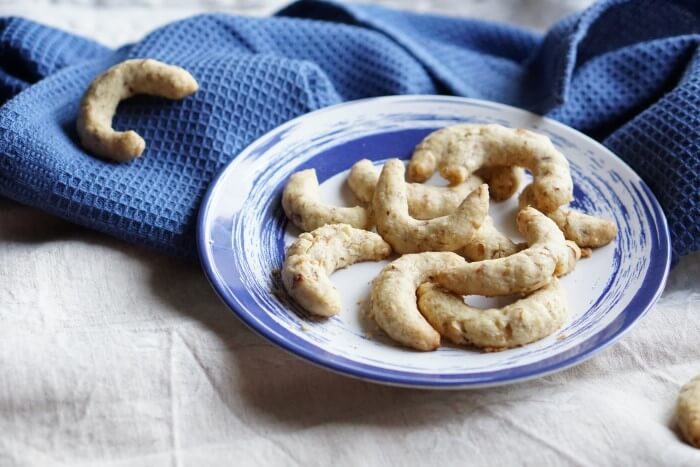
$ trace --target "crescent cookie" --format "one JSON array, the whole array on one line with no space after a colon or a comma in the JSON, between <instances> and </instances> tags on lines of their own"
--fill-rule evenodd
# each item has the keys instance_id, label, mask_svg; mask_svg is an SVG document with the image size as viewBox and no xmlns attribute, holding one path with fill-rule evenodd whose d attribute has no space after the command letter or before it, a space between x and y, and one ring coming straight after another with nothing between
<instances>
[{"instance_id":1,"label":"crescent cookie","mask_svg":"<svg viewBox=\"0 0 700 467\"><path fill-rule=\"evenodd\" d=\"M452 294L431 283L422 284L417 292L419 309L423 315L440 334L456 344L469 344L488 350L502 350L527 344L541 339L551 334L563 325L568 315L564 289L556 278L529 295L501 308L481 309L470 306L464 303L462 296Z\"/></svg>"},{"instance_id":2,"label":"crescent cookie","mask_svg":"<svg viewBox=\"0 0 700 467\"><path fill-rule=\"evenodd\" d=\"M459 131L454 131L455 128L473 126L471 125L457 125L437 130L427 136L414 150L408 169L408 180L416 182L423 182L430 178L441 164L448 153L447 149L454 140L460 137ZM497 201L505 200L516 192L522 179L523 170L517 167L497 166L484 167L478 170L477 175L485 180L489 186L492 198ZM454 184L461 183L454 180L449 180Z\"/></svg>"},{"instance_id":3,"label":"crescent cookie","mask_svg":"<svg viewBox=\"0 0 700 467\"><path fill-rule=\"evenodd\" d=\"M700 449L700 376L697 376L682 387L678 400L676 410L677 421L682 434L686 441L695 447Z\"/></svg>"},{"instance_id":4,"label":"crescent cookie","mask_svg":"<svg viewBox=\"0 0 700 467\"><path fill-rule=\"evenodd\" d=\"M406 184L404 180L404 165L397 159L392 159L385 164L375 189L372 205L377 231L392 247L398 253L412 253L424 251L454 251L468 243L484 220L488 212L488 189L486 185L482 185L476 189L463 201L455 212L449 215L429 220L416 220L409 215Z\"/></svg>"},{"instance_id":5,"label":"crescent cookie","mask_svg":"<svg viewBox=\"0 0 700 467\"><path fill-rule=\"evenodd\" d=\"M467 195L482 183L481 179L476 176L471 176L465 182L455 186L447 187L432 186L419 183L406 183L409 215L417 219L426 220L451 214L457 209ZM469 242L459 253L472 261L495 258L504 257L519 251L519 247L506 236L494 227L491 217L487 217ZM371 161L364 159L354 164L348 177L348 185L358 199L363 203L370 203L380 175L380 168L375 166ZM490 194L492 189L490 184L489 189Z\"/></svg>"},{"instance_id":6,"label":"crescent cookie","mask_svg":"<svg viewBox=\"0 0 700 467\"><path fill-rule=\"evenodd\" d=\"M196 81L185 69L150 59L133 59L124 61L110 68L95 79L88 88L82 98L76 128L82 146L97 156L119 162L125 162L137 158L143 153L146 144L142 137L132 130L121 132L115 131L112 127L112 120L120 101L138 94L157 96L175 100L183 99L197 91L198 85Z\"/></svg>"},{"instance_id":7,"label":"crescent cookie","mask_svg":"<svg viewBox=\"0 0 700 467\"><path fill-rule=\"evenodd\" d=\"M406 346L423 351L435 350L440 344L440 336L423 317L418 309L416 301L416 290L420 284L429 280L439 271L445 268L454 267L464 263L464 259L455 253L447 252L428 252L416 254L407 254L387 265L373 281L371 292L371 311L378 326L395 341Z\"/></svg>"},{"instance_id":8,"label":"crescent cookie","mask_svg":"<svg viewBox=\"0 0 700 467\"><path fill-rule=\"evenodd\" d=\"M452 214L473 190L483 183L479 177L473 176L459 185L448 187L432 186L419 183L407 183L406 185L409 214L416 219L425 220ZM348 185L359 201L365 204L371 203L380 174L380 167L376 167L371 161L364 159L354 164L348 177Z\"/></svg>"},{"instance_id":9,"label":"crescent cookie","mask_svg":"<svg viewBox=\"0 0 700 467\"><path fill-rule=\"evenodd\" d=\"M370 229L373 223L369 211L362 206L348 207L333 206L320 201L320 191L315 169L308 169L292 174L283 192L282 199L282 205L286 215L301 231L311 231L328 224L348 224L359 229Z\"/></svg>"},{"instance_id":10,"label":"crescent cookie","mask_svg":"<svg viewBox=\"0 0 700 467\"><path fill-rule=\"evenodd\" d=\"M595 248L603 246L609 243L617 236L618 230L617 226L613 221L586 214L567 207L561 207L553 211L546 213L548 217L554 221L562 231L566 239L573 241L581 248ZM519 198L519 203L521 208L533 204L531 184L523 190Z\"/></svg>"},{"instance_id":11,"label":"crescent cookie","mask_svg":"<svg viewBox=\"0 0 700 467\"><path fill-rule=\"evenodd\" d=\"M564 155L555 148L550 139L545 136L523 129L513 129L495 124L465 124L444 128L428 135L416 148L409 164L409 179L413 181L426 180L438 167L442 176L453 184L461 183L477 170L483 167L503 166L508 167L516 166L528 169L533 175L532 204L537 208L548 213L573 200L573 182L570 175L569 165Z\"/></svg>"},{"instance_id":12,"label":"crescent cookie","mask_svg":"<svg viewBox=\"0 0 700 467\"><path fill-rule=\"evenodd\" d=\"M567 273L573 269L581 254L580 249L572 242L567 242L554 222L535 209L530 207L518 212L517 221L519 230L526 238L528 248L504 258L493 259L464 264L441 272L435 277L435 281L451 292L461 295L477 295L494 296L530 292L540 288L552 280L553 275L559 276Z\"/></svg>"},{"instance_id":13,"label":"crescent cookie","mask_svg":"<svg viewBox=\"0 0 700 467\"><path fill-rule=\"evenodd\" d=\"M328 276L336 270L361 261L377 261L387 258L391 253L391 248L380 236L372 232L355 228L346 224L336 224L321 227L311 232L303 233L288 249L281 273L283 283L285 288L295 301L308 311L316 315L328 317L337 314L341 308L340 296Z\"/></svg>"}]
</instances>

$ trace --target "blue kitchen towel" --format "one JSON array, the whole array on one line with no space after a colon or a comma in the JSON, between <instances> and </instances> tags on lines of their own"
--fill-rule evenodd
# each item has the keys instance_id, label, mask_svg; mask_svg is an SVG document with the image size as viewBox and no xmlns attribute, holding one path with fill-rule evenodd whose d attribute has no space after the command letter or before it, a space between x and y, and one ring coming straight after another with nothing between
<instances>
[{"instance_id":1,"label":"blue kitchen towel","mask_svg":"<svg viewBox=\"0 0 700 467\"><path fill-rule=\"evenodd\" d=\"M645 179L661 202L671 225L675 258L699 250L700 117L700 3L696 0L613 0L601 2L556 24L544 37L514 27L475 20L408 13L374 6L347 5L332 1L299 1L269 19L216 14L192 17L157 29L139 42L113 50L86 39L19 18L3 18L0 27L0 194L131 242L183 255L194 254L195 220L201 198L216 173L244 147L265 132L300 114L345 100L392 94L451 94L499 101L548 115L595 137L623 158ZM187 68L201 84L198 93L178 103L140 96L121 105L114 127L135 129L149 142L143 157L128 164L114 164L91 157L77 144L75 121L80 97L92 79L114 63L133 57L151 57Z\"/></svg>"}]
</instances>

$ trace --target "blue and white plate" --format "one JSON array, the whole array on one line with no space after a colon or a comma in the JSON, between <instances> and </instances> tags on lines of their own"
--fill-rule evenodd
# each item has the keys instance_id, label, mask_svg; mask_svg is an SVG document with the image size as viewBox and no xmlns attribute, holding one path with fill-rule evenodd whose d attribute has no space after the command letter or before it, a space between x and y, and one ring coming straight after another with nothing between
<instances>
[{"instance_id":1,"label":"blue and white plate","mask_svg":"<svg viewBox=\"0 0 700 467\"><path fill-rule=\"evenodd\" d=\"M222 300L251 328L275 344L312 363L346 375L385 384L431 388L465 388L505 384L545 375L578 364L614 342L648 312L663 290L670 264L669 233L664 215L646 184L622 161L600 144L571 128L523 110L480 100L433 96L402 96L359 100L319 110L286 123L252 143L223 170L205 197L199 220L199 253L207 276ZM362 157L380 162L393 157L408 159L415 145L432 130L462 122L493 122L512 127L525 127L548 135L570 161L575 185L575 207L586 212L615 219L621 231L616 241L594 251L592 257L580 261L574 272L563 278L572 318L559 332L541 341L519 348L491 354L447 345L434 352L419 352L394 345L366 315L370 282L387 262L356 264L331 276L342 296L343 308L339 315L323 320L310 317L289 300L278 277L287 246L300 233L287 222L279 199L290 174L306 168L316 168L324 200L339 205L356 204L344 182L349 168ZM517 198L490 207L497 226L513 238L521 240L514 223ZM475 305L499 304L491 298L468 299Z\"/></svg>"}]
</instances>

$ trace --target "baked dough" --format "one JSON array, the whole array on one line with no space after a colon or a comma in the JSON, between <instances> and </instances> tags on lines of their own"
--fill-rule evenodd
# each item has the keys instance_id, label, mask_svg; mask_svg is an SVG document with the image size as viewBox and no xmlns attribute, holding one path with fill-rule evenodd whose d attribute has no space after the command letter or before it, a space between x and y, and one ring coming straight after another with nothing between
<instances>
[{"instance_id":1,"label":"baked dough","mask_svg":"<svg viewBox=\"0 0 700 467\"><path fill-rule=\"evenodd\" d=\"M489 351L500 350L524 345L541 339L551 334L563 325L568 316L564 289L557 279L552 279L549 283L529 295L501 308L481 309L473 307L464 303L462 296L452 294L431 283L424 283L418 290L418 307L422 314L441 335L456 344L470 344Z\"/></svg>"},{"instance_id":2,"label":"baked dough","mask_svg":"<svg viewBox=\"0 0 700 467\"><path fill-rule=\"evenodd\" d=\"M571 271L580 257L580 250L575 243L566 241L555 223L531 206L518 212L517 221L519 230L526 238L528 248L507 257L463 264L443 271L436 276L435 281L451 292L461 295L473 295L496 296L531 292L542 287L551 281L553 276L560 276Z\"/></svg>"},{"instance_id":3,"label":"baked dough","mask_svg":"<svg viewBox=\"0 0 700 467\"><path fill-rule=\"evenodd\" d=\"M595 248L603 246L609 243L617 236L618 230L617 226L613 221L579 212L579 211L563 206L553 211L546 213L549 218L553 220L562 231L566 239L573 241L581 248ZM533 204L531 185L528 185L523 191L519 198L520 208Z\"/></svg>"},{"instance_id":4,"label":"baked dough","mask_svg":"<svg viewBox=\"0 0 700 467\"><path fill-rule=\"evenodd\" d=\"M392 159L385 164L374 192L372 207L378 233L399 253L412 253L424 251L454 251L468 243L484 220L488 212L488 187L482 184L466 197L453 214L429 220L417 220L409 215L407 190L404 178L404 164L397 159Z\"/></svg>"},{"instance_id":5,"label":"baked dough","mask_svg":"<svg viewBox=\"0 0 700 467\"><path fill-rule=\"evenodd\" d=\"M682 387L678 400L676 411L677 421L682 434L686 441L695 447L700 449L700 376L697 376Z\"/></svg>"},{"instance_id":6,"label":"baked dough","mask_svg":"<svg viewBox=\"0 0 700 467\"><path fill-rule=\"evenodd\" d=\"M423 317L418 309L416 301L416 291L420 284L430 280L439 271L445 268L454 267L464 263L464 259L455 253L447 252L428 252L416 254L407 254L387 265L373 281L371 292L371 312L378 326L395 341L403 345L422 351L434 350L440 346L440 335Z\"/></svg>"},{"instance_id":7,"label":"baked dough","mask_svg":"<svg viewBox=\"0 0 700 467\"><path fill-rule=\"evenodd\" d=\"M311 232L303 233L288 249L281 273L284 287L296 302L313 314L326 317L336 315L341 309L341 300L338 292L328 276L336 270L361 261L377 261L387 258L391 253L391 248L380 236L372 232L355 228L346 224L335 224L321 227Z\"/></svg>"},{"instance_id":8,"label":"baked dough","mask_svg":"<svg viewBox=\"0 0 700 467\"><path fill-rule=\"evenodd\" d=\"M361 206L347 207L332 206L320 200L320 191L315 169L308 169L292 174L282 194L282 205L286 215L301 231L311 231L328 224L348 224L359 229L370 229L373 223L369 210Z\"/></svg>"},{"instance_id":9,"label":"baked dough","mask_svg":"<svg viewBox=\"0 0 700 467\"><path fill-rule=\"evenodd\" d=\"M182 68L150 59L133 59L124 61L110 68L95 79L89 86L82 99L76 127L82 146L97 156L119 162L127 162L140 156L144 151L146 144L142 137L132 130L124 131L115 131L112 127L112 120L120 101L138 94L157 96L175 100L183 99L197 91L198 85L192 75Z\"/></svg>"},{"instance_id":10,"label":"baked dough","mask_svg":"<svg viewBox=\"0 0 700 467\"><path fill-rule=\"evenodd\" d=\"M480 177L472 176L461 184L449 187L432 186L419 183L406 183L408 208L410 216L416 219L425 220L452 214L472 191L483 183ZM381 168L376 166L370 160L364 159L354 164L348 177L348 186L359 201L366 205L371 203L380 174Z\"/></svg>"},{"instance_id":11,"label":"baked dough","mask_svg":"<svg viewBox=\"0 0 700 467\"><path fill-rule=\"evenodd\" d=\"M438 168L441 175L452 184L461 183L481 167L503 166L508 167L516 166L528 169L533 174L532 203L536 208L548 213L573 200L573 185L568 162L547 137L522 128L514 129L495 124L464 124L444 128L430 134L419 144L413 154L408 168L409 180L414 181L427 180Z\"/></svg>"}]
</instances>

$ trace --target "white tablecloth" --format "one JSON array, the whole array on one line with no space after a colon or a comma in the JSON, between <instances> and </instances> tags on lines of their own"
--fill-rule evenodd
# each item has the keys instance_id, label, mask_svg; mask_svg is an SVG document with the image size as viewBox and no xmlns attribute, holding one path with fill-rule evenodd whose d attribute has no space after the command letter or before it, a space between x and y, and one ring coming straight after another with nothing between
<instances>
[{"instance_id":1,"label":"white tablecloth","mask_svg":"<svg viewBox=\"0 0 700 467\"><path fill-rule=\"evenodd\" d=\"M588 362L567 371L516 386L475 391L435 392L383 387L328 373L284 353L250 332L219 302L197 266L125 244L0 198L0 465L106 464L111 465L385 465L700 465L700 451L681 443L671 420L679 386L700 370L700 254L686 259L673 271L666 291L655 309L619 343ZM116 0L95 2L108 7L96 8L88 1L53 2L39 1L0 3L0 14L22 14L98 38L109 45L136 39L154 25L205 9L232 9L253 13L268 12L282 2L208 1L196 6L186 2L146 1L121 9L109 5L130 3ZM385 2L417 9L480 15L541 28L568 11L589 1L498 2L418 0Z\"/></svg>"}]
</instances>

